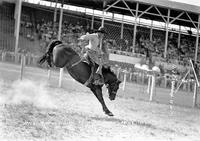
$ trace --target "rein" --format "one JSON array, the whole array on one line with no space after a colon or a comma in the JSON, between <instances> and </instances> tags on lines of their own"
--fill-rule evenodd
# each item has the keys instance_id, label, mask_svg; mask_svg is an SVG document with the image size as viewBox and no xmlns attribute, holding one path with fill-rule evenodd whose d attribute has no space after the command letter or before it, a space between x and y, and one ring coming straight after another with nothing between
<instances>
[{"instance_id":1,"label":"rein","mask_svg":"<svg viewBox=\"0 0 200 141\"><path fill-rule=\"evenodd\" d=\"M79 60L72 63L71 62L65 66L69 69L70 69L82 62L83 59L80 58Z\"/></svg>"},{"instance_id":2,"label":"rein","mask_svg":"<svg viewBox=\"0 0 200 141\"><path fill-rule=\"evenodd\" d=\"M81 62L82 62L82 59L80 59L80 60L72 64L71 63L71 68L72 68L77 65Z\"/></svg>"}]
</instances>

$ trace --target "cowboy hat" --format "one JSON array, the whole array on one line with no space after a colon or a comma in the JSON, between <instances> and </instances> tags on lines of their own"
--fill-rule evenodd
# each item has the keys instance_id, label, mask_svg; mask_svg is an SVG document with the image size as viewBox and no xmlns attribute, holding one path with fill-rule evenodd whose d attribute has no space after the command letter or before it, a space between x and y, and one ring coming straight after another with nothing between
<instances>
[{"instance_id":1,"label":"cowboy hat","mask_svg":"<svg viewBox=\"0 0 200 141\"><path fill-rule=\"evenodd\" d=\"M104 27L100 27L96 32L107 34L107 33Z\"/></svg>"}]
</instances>

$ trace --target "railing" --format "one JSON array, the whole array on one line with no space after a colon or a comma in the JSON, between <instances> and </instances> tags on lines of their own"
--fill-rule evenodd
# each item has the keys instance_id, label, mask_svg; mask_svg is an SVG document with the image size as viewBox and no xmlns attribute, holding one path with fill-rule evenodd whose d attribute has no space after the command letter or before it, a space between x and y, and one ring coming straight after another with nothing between
<instances>
[{"instance_id":1,"label":"railing","mask_svg":"<svg viewBox=\"0 0 200 141\"><path fill-rule=\"evenodd\" d=\"M119 79L123 81L126 80L126 82L134 83L144 85L148 85L149 74L147 71L134 69L135 70L130 71L123 69L119 67L112 66L112 69L115 73ZM22 60L22 59L24 55L24 65L31 66L39 67L37 63L37 61L39 58L40 57L29 53L19 53L15 55L14 52L0 51L0 61L5 62L10 62L20 64ZM166 88L170 89L171 87L171 76L170 74L166 74L162 76L163 75L160 74L156 75L155 86L158 87ZM183 84L180 88L180 90L191 92L193 91L194 80L192 79L188 79L190 80L184 80ZM46 68L47 66L47 64L43 64L45 65L39 66ZM175 85L179 84L178 83L177 81Z\"/></svg>"},{"instance_id":2,"label":"railing","mask_svg":"<svg viewBox=\"0 0 200 141\"><path fill-rule=\"evenodd\" d=\"M163 77L158 73L151 71L140 70L128 71L127 70L112 66L111 68L117 76L122 82L122 83L120 87L126 94L126 89L128 89L132 92L136 87L139 87L139 95L143 96L150 101L154 101L159 96L155 93L159 92L159 94L164 92L160 92L160 90L163 91L163 88L167 90L167 94L165 91L165 99L167 95L170 97L169 102L170 106L175 104L174 103L174 98L176 95L178 89L179 91L179 95L180 97L182 93L188 93L187 94L187 96L192 97L193 101L193 105L195 105L194 102L196 98L197 97L192 96L192 93L195 93L196 85L195 81L193 79L185 80L178 79L174 79L173 75L167 74L166 73ZM0 61L5 62L15 63L20 65L20 79L22 80L25 76L24 74L26 70L26 66L43 67L47 67L46 63L42 66L37 66L37 61L39 57L31 54L19 53L15 55L13 52L6 52L0 51ZM51 75L51 71L48 71L47 75L49 80L50 80ZM180 81L181 80L182 82L180 83L182 83L181 87L178 86ZM159 88L159 91L155 90ZM184 98L186 95L184 94Z\"/></svg>"}]
</instances>

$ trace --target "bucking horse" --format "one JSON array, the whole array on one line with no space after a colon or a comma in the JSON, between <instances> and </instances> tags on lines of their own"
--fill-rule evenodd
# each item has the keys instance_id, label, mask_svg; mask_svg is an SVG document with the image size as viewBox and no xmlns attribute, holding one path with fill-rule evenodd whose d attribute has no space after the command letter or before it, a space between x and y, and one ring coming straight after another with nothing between
<instances>
[{"instance_id":1,"label":"bucking horse","mask_svg":"<svg viewBox=\"0 0 200 141\"><path fill-rule=\"evenodd\" d=\"M107 107L104 101L102 94L102 89L103 85L107 86L110 101L111 100L115 100L117 92L119 88L119 83L120 85L121 81L117 79L116 75L111 71L110 67L103 67L102 69L102 73L104 80L104 84L101 85L97 85L92 83L92 80L91 75L94 71L97 70L98 66L99 65L95 64L95 67L93 67L86 61L74 50L69 46L65 44L58 40L52 40L54 41L50 42L48 46L46 51L43 56L42 55L38 61L38 62L41 66L46 60L50 67L53 65L60 68L66 68L68 72L72 77L74 79L80 83L84 85L90 89L102 105L102 108L105 114L109 116L113 116L113 114ZM92 68L96 69L95 70L93 70Z\"/></svg>"}]
</instances>

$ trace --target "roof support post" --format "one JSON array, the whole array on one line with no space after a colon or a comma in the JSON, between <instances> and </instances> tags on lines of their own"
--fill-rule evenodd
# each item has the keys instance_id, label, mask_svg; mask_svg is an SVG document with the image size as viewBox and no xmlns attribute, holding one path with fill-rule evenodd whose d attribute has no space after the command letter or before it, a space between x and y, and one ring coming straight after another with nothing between
<instances>
[{"instance_id":1,"label":"roof support post","mask_svg":"<svg viewBox=\"0 0 200 141\"><path fill-rule=\"evenodd\" d=\"M56 2L54 10L54 21L53 19L54 24L54 26L57 19L57 6L58 0L56 0Z\"/></svg>"},{"instance_id":2,"label":"roof support post","mask_svg":"<svg viewBox=\"0 0 200 141\"><path fill-rule=\"evenodd\" d=\"M168 9L168 14L166 24L166 29L165 42L164 56L165 59L167 56L167 50L168 42L168 38L169 28L168 30L169 26L169 24L170 20L169 22L170 18L169 20L170 14L170 9Z\"/></svg>"},{"instance_id":3,"label":"roof support post","mask_svg":"<svg viewBox=\"0 0 200 141\"><path fill-rule=\"evenodd\" d=\"M91 24L91 28L93 31L94 27L94 8L93 11Z\"/></svg>"},{"instance_id":4,"label":"roof support post","mask_svg":"<svg viewBox=\"0 0 200 141\"><path fill-rule=\"evenodd\" d=\"M102 12L103 17L102 18L101 26L104 27L104 19L105 21L104 13L104 9Z\"/></svg>"},{"instance_id":5,"label":"roof support post","mask_svg":"<svg viewBox=\"0 0 200 141\"><path fill-rule=\"evenodd\" d=\"M106 4L106 0L103 0L103 9L102 13L103 15L102 20L101 27L104 27L104 23L105 17L104 13L106 12L105 8L107 3ZM104 40L101 40L100 43L100 48L102 51L103 41Z\"/></svg>"},{"instance_id":6,"label":"roof support post","mask_svg":"<svg viewBox=\"0 0 200 141\"><path fill-rule=\"evenodd\" d=\"M139 7L139 3L137 1L136 9L135 18L135 22L133 34L133 47L132 51L135 52L136 39L137 27L138 11Z\"/></svg>"},{"instance_id":7,"label":"roof support post","mask_svg":"<svg viewBox=\"0 0 200 141\"><path fill-rule=\"evenodd\" d=\"M114 13L112 13L112 21L114 21Z\"/></svg>"},{"instance_id":8,"label":"roof support post","mask_svg":"<svg viewBox=\"0 0 200 141\"><path fill-rule=\"evenodd\" d=\"M150 33L150 41L153 41L153 20L151 20L151 24Z\"/></svg>"},{"instance_id":9,"label":"roof support post","mask_svg":"<svg viewBox=\"0 0 200 141\"><path fill-rule=\"evenodd\" d=\"M60 15L59 24L58 37L57 36L58 40L61 40L61 36L62 26L63 12L63 5L62 3L60 10Z\"/></svg>"},{"instance_id":10,"label":"roof support post","mask_svg":"<svg viewBox=\"0 0 200 141\"><path fill-rule=\"evenodd\" d=\"M54 9L54 13L53 26L53 32L56 32L56 28L57 14L57 6L58 0L54 0L56 1Z\"/></svg>"},{"instance_id":11,"label":"roof support post","mask_svg":"<svg viewBox=\"0 0 200 141\"><path fill-rule=\"evenodd\" d=\"M106 8L106 0L103 0L103 7L102 16L103 14L101 26L104 27L104 25L105 15L104 15L106 11L105 6Z\"/></svg>"},{"instance_id":12,"label":"roof support post","mask_svg":"<svg viewBox=\"0 0 200 141\"><path fill-rule=\"evenodd\" d=\"M198 53L198 49L199 41L199 35L200 21L200 15L198 15L198 25L196 29L197 30L196 39L196 44L195 55L195 59L194 57L195 63L196 63L198 55L197 57Z\"/></svg>"},{"instance_id":13,"label":"roof support post","mask_svg":"<svg viewBox=\"0 0 200 141\"><path fill-rule=\"evenodd\" d=\"M199 35L200 21L200 15L198 15L198 23L197 28L196 41L195 57L194 59L196 64L197 60L198 55L197 57L198 54L198 50L199 40ZM197 85L195 82L195 88L194 86L195 91L194 89L193 102L193 107L196 107L197 105Z\"/></svg>"},{"instance_id":14,"label":"roof support post","mask_svg":"<svg viewBox=\"0 0 200 141\"><path fill-rule=\"evenodd\" d=\"M61 8L60 9L60 14L59 25L58 38L57 36L58 40L61 40L62 24L63 16L63 8L64 0L62 0ZM64 70L64 68L60 68L59 82L59 87L62 87L62 81Z\"/></svg>"},{"instance_id":15,"label":"roof support post","mask_svg":"<svg viewBox=\"0 0 200 141\"><path fill-rule=\"evenodd\" d=\"M121 34L120 38L123 39L123 35L124 27L124 15L122 15L121 30Z\"/></svg>"},{"instance_id":16,"label":"roof support post","mask_svg":"<svg viewBox=\"0 0 200 141\"><path fill-rule=\"evenodd\" d=\"M181 26L179 26L179 30L178 39L178 48L180 48L181 35Z\"/></svg>"},{"instance_id":17,"label":"roof support post","mask_svg":"<svg viewBox=\"0 0 200 141\"><path fill-rule=\"evenodd\" d=\"M17 2L16 0L16 5L15 9L16 7L15 14L15 19L16 17L15 21L16 19L15 24L16 24L15 27L16 28L15 31L15 38L16 36L15 41L15 61L18 61L17 55L18 51L19 37L20 24L21 14L22 4L22 0L18 0Z\"/></svg>"}]
</instances>

